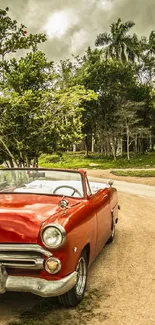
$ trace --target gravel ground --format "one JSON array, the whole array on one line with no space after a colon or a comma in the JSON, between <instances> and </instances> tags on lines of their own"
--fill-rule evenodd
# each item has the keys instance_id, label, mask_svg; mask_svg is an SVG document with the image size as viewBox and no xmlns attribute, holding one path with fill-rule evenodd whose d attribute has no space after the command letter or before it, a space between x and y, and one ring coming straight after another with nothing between
<instances>
[{"instance_id":1,"label":"gravel ground","mask_svg":"<svg viewBox=\"0 0 155 325\"><path fill-rule=\"evenodd\" d=\"M46 305L46 300L29 294L6 293L0 297L0 325L8 324L9 321L20 318L21 324L31 324L21 320L20 315L23 311L28 310L27 315L38 317L38 323L36 318L35 325L40 325L39 320L50 325L55 325L59 324L64 325L97 325L101 324L106 325L155 325L155 226L154 215L155 207L155 200L151 198L140 197L119 192L119 203L121 207L119 214L119 221L115 240L112 244L105 247L90 268L87 291L86 296L82 303L77 308L69 309L64 309L50 299L50 304ZM91 176L97 176L96 174Z\"/></svg>"},{"instance_id":2,"label":"gravel ground","mask_svg":"<svg viewBox=\"0 0 155 325\"><path fill-rule=\"evenodd\" d=\"M100 302L101 317L100 321L105 325L136 325L155 325L155 236L155 228L154 215L155 203L154 199L146 199L134 196L119 193L119 200L121 207L121 211L119 217L119 221L116 239L114 243L110 247L106 247L94 264L90 273L90 287L98 288L103 297ZM99 325L99 319L96 318L89 322L89 324ZM105 314L106 319L103 318Z\"/></svg>"}]
</instances>

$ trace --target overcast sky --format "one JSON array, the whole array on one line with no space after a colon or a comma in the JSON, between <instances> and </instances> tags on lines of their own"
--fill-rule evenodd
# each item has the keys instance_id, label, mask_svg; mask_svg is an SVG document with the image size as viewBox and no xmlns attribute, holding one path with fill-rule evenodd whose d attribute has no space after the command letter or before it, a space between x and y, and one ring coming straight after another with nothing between
<instances>
[{"instance_id":1,"label":"overcast sky","mask_svg":"<svg viewBox=\"0 0 155 325\"><path fill-rule=\"evenodd\" d=\"M29 33L35 33L46 32L48 35L48 40L42 47L49 59L58 61L58 60L67 58L71 56L71 54L83 54L88 45L93 46L97 35L108 30L111 23L116 21L120 17L123 21L132 20L137 24L132 30L140 35L148 35L151 30L155 30L155 0L0 0L0 8L2 9L8 6L10 9L10 16L15 19L20 23L26 25Z\"/></svg>"}]
</instances>

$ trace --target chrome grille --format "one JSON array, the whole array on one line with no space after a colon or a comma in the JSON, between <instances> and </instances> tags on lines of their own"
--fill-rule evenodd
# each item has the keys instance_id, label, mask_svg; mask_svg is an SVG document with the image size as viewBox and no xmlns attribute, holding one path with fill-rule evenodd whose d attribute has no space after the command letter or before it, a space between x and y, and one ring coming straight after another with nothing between
<instances>
[{"instance_id":1,"label":"chrome grille","mask_svg":"<svg viewBox=\"0 0 155 325\"><path fill-rule=\"evenodd\" d=\"M32 269L39 270L43 269L44 257L44 256L49 257L53 255L48 251L41 247L41 246L33 244L12 244L14 245L8 244L0 244L0 265L4 265L7 268Z\"/></svg>"}]
</instances>

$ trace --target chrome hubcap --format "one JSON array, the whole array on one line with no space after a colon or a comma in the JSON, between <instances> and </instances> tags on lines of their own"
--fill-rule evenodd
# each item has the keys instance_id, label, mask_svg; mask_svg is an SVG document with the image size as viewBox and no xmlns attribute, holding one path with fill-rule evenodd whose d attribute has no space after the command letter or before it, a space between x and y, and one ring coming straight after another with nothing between
<instances>
[{"instance_id":1,"label":"chrome hubcap","mask_svg":"<svg viewBox=\"0 0 155 325\"><path fill-rule=\"evenodd\" d=\"M76 271L77 271L78 275L77 275L76 292L77 295L80 296L83 294L85 288L87 276L87 268L85 260L83 257L81 257L78 263Z\"/></svg>"},{"instance_id":2,"label":"chrome hubcap","mask_svg":"<svg viewBox=\"0 0 155 325\"><path fill-rule=\"evenodd\" d=\"M115 233L115 225L113 221L112 235L111 233L112 239L114 237Z\"/></svg>"}]
</instances>

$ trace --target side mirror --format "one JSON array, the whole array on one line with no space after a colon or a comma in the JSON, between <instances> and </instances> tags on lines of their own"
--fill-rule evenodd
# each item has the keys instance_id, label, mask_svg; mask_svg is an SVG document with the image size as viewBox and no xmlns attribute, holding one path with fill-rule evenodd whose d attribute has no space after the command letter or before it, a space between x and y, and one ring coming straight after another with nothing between
<instances>
[{"instance_id":1,"label":"side mirror","mask_svg":"<svg viewBox=\"0 0 155 325\"><path fill-rule=\"evenodd\" d=\"M111 180L109 180L108 183L110 186L111 188L114 182Z\"/></svg>"}]
</instances>

